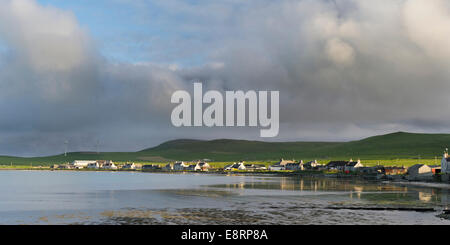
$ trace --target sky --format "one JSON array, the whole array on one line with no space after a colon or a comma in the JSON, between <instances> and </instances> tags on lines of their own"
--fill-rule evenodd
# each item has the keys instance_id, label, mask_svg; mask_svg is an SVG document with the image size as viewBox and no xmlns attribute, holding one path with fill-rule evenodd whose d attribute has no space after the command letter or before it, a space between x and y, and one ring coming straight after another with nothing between
<instances>
[{"instance_id":1,"label":"sky","mask_svg":"<svg viewBox=\"0 0 450 245\"><path fill-rule=\"evenodd\" d=\"M278 0L216 0L98 0L94 1L80 0L0 0L0 155L37 156L63 153L66 140L70 151L88 151L98 149L104 151L135 151L154 146L165 141L182 138L209 139L225 138L279 141L343 141L399 131L431 133L449 133L450 115L448 111L450 88L450 3L445 0ZM170 121L170 114L175 105L170 103L171 93L181 89L191 91L194 82L202 81L205 90L280 90L280 133L276 138L259 138L259 128L236 127L216 128L175 128Z\"/></svg>"}]
</instances>

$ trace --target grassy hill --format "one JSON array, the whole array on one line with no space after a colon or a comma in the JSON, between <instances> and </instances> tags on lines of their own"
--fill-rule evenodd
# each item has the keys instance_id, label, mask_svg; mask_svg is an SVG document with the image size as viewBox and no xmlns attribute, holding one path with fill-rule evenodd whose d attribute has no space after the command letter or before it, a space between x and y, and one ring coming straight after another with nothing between
<instances>
[{"instance_id":1,"label":"grassy hill","mask_svg":"<svg viewBox=\"0 0 450 245\"><path fill-rule=\"evenodd\" d=\"M166 142L158 146L137 152L105 152L101 153L83 152L70 153L66 156L60 155L45 157L27 158L0 156L0 164L29 165L46 165L56 163L70 162L76 159L80 160L87 159L108 159L120 162L128 161L143 162L163 162L171 160L188 160L208 158L220 162L243 160L248 161L272 161L280 158L311 159L341 159L358 158L367 160L412 159L420 158L425 159L439 159L444 149L450 145L450 134L420 134L399 132L385 135L371 137L357 141L343 142L267 142L223 139L208 141L183 139Z\"/></svg>"}]
</instances>

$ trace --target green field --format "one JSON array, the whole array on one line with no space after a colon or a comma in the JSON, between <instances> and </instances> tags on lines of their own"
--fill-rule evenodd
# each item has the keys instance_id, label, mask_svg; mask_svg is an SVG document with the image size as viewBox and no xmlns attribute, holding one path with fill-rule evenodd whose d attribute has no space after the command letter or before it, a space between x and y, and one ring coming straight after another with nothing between
<instances>
[{"instance_id":1,"label":"green field","mask_svg":"<svg viewBox=\"0 0 450 245\"><path fill-rule=\"evenodd\" d=\"M356 141L344 142L268 142L237 140L229 140L225 139L208 141L194 140L178 140L166 142L158 146L137 152L103 152L99 153L87 152L77 152L52 156L27 158L4 156L0 156L0 165L11 165L43 166L60 163L66 163L75 160L100 159L112 160L118 162L124 162L131 161L141 163L163 163L176 160L190 161L197 159L210 159L218 166L222 166L232 162L241 160L246 161L261 162L267 165L281 158L307 161L315 159L322 163L326 163L331 160L337 160L360 159L368 165L400 165L408 166L419 163L434 164L439 164L442 154L446 147L450 146L450 134L418 134L398 132L390 134L372 137Z\"/></svg>"}]
</instances>

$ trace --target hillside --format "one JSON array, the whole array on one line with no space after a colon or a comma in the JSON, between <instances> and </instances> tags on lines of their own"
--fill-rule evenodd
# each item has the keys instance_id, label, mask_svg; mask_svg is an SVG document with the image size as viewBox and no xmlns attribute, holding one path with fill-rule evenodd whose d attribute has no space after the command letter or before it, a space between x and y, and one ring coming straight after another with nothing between
<instances>
[{"instance_id":1,"label":"hillside","mask_svg":"<svg viewBox=\"0 0 450 245\"><path fill-rule=\"evenodd\" d=\"M267 161L281 158L310 159L346 159L350 158L373 159L388 159L429 158L440 157L445 148L450 146L450 134L421 134L399 132L385 135L371 137L357 141L343 142L267 142L223 139L208 141L183 139L166 142L158 146L137 152L83 153L69 153L68 156L60 155L46 157L26 158L4 156L0 158L0 164L47 164L69 162L78 159L110 159L116 161L161 162L172 160L188 160L208 158L217 161L235 161L239 160L254 161Z\"/></svg>"}]
</instances>

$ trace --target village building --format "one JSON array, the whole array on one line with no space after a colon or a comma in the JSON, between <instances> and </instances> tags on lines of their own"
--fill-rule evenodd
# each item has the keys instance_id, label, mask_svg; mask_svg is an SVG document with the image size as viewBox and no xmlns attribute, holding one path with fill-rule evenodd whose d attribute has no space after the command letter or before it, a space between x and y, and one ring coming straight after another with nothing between
<instances>
[{"instance_id":1,"label":"village building","mask_svg":"<svg viewBox=\"0 0 450 245\"><path fill-rule=\"evenodd\" d=\"M135 170L137 168L135 164L136 163L127 163L121 167L123 168L121 169L131 170Z\"/></svg>"},{"instance_id":2,"label":"village building","mask_svg":"<svg viewBox=\"0 0 450 245\"><path fill-rule=\"evenodd\" d=\"M282 158L283 159L279 159L281 160L276 164L275 165L285 166L290 163L295 163L295 160L285 160Z\"/></svg>"},{"instance_id":3,"label":"village building","mask_svg":"<svg viewBox=\"0 0 450 245\"><path fill-rule=\"evenodd\" d=\"M348 171L350 172L357 171L359 167L360 168L364 167L360 160L356 161L353 161L351 158L350 161L330 161L326 166L327 169L333 170L344 171Z\"/></svg>"},{"instance_id":4,"label":"village building","mask_svg":"<svg viewBox=\"0 0 450 245\"><path fill-rule=\"evenodd\" d=\"M380 174L384 172L384 168L383 170L382 166L377 166L373 167L361 167L357 169L358 172L364 174Z\"/></svg>"},{"instance_id":5,"label":"village building","mask_svg":"<svg viewBox=\"0 0 450 245\"><path fill-rule=\"evenodd\" d=\"M345 161L330 161L326 166L327 169L331 170L335 170L344 171L345 167L345 165L349 162Z\"/></svg>"},{"instance_id":6,"label":"village building","mask_svg":"<svg viewBox=\"0 0 450 245\"><path fill-rule=\"evenodd\" d=\"M356 162L351 160L345 165L344 170L344 171L348 171L352 172L356 171L359 168L364 167L364 166L359 159Z\"/></svg>"},{"instance_id":7,"label":"village building","mask_svg":"<svg viewBox=\"0 0 450 245\"><path fill-rule=\"evenodd\" d=\"M237 162L239 163L234 163L230 165L224 167L226 168L223 169L228 170L246 170L246 166L245 166L244 162Z\"/></svg>"},{"instance_id":8,"label":"village building","mask_svg":"<svg viewBox=\"0 0 450 245\"><path fill-rule=\"evenodd\" d=\"M433 174L437 174L441 173L441 166L439 165L429 165L429 166L431 169Z\"/></svg>"},{"instance_id":9,"label":"village building","mask_svg":"<svg viewBox=\"0 0 450 245\"><path fill-rule=\"evenodd\" d=\"M407 179L412 180L428 179L432 177L433 173L432 174L432 169L430 166L422 164L417 164L408 168L407 173L408 174Z\"/></svg>"},{"instance_id":10,"label":"village building","mask_svg":"<svg viewBox=\"0 0 450 245\"><path fill-rule=\"evenodd\" d=\"M244 165L246 170L249 171L261 170L265 170L267 169L265 165L263 164L246 164Z\"/></svg>"},{"instance_id":11,"label":"village building","mask_svg":"<svg viewBox=\"0 0 450 245\"><path fill-rule=\"evenodd\" d=\"M155 170L161 170L162 168L157 164L146 164L148 165L143 165L142 168L143 171L150 170L150 171Z\"/></svg>"},{"instance_id":12,"label":"village building","mask_svg":"<svg viewBox=\"0 0 450 245\"><path fill-rule=\"evenodd\" d=\"M398 167L394 166L392 167L383 167L383 173L386 175L402 175L407 173L407 168L403 167Z\"/></svg>"},{"instance_id":13,"label":"village building","mask_svg":"<svg viewBox=\"0 0 450 245\"><path fill-rule=\"evenodd\" d=\"M446 174L450 173L450 158L447 151L446 151L443 156L442 160L441 161L441 172L444 173L448 173Z\"/></svg>"},{"instance_id":14,"label":"village building","mask_svg":"<svg viewBox=\"0 0 450 245\"><path fill-rule=\"evenodd\" d=\"M286 170L286 165L291 164L297 163L294 161L296 160L284 160L282 157L279 162L271 166L269 166L269 170L273 171L277 171Z\"/></svg>"},{"instance_id":15,"label":"village building","mask_svg":"<svg viewBox=\"0 0 450 245\"><path fill-rule=\"evenodd\" d=\"M299 170L304 170L303 162L301 159L301 161L297 163L293 162L295 163L288 163L285 165L285 169L288 170L298 171Z\"/></svg>"},{"instance_id":16,"label":"village building","mask_svg":"<svg viewBox=\"0 0 450 245\"><path fill-rule=\"evenodd\" d=\"M74 169L77 167L73 167L75 166L71 164L61 164L63 165L58 165L58 169Z\"/></svg>"},{"instance_id":17,"label":"village building","mask_svg":"<svg viewBox=\"0 0 450 245\"><path fill-rule=\"evenodd\" d=\"M176 171L183 171L185 170L190 166L184 162L176 162L173 166L173 170Z\"/></svg>"},{"instance_id":18,"label":"village building","mask_svg":"<svg viewBox=\"0 0 450 245\"><path fill-rule=\"evenodd\" d=\"M112 162L114 161L109 160L107 161L105 161L101 166L102 169L107 169L114 170L119 168Z\"/></svg>"},{"instance_id":19,"label":"village building","mask_svg":"<svg viewBox=\"0 0 450 245\"><path fill-rule=\"evenodd\" d=\"M319 169L322 165L317 162L317 160L313 160L315 161L310 161L304 164L303 163L303 168L307 170L311 170L315 169L313 170Z\"/></svg>"},{"instance_id":20,"label":"village building","mask_svg":"<svg viewBox=\"0 0 450 245\"><path fill-rule=\"evenodd\" d=\"M83 168L87 167L89 163L93 163L97 161L94 160L74 160L70 165L74 168Z\"/></svg>"},{"instance_id":21,"label":"village building","mask_svg":"<svg viewBox=\"0 0 450 245\"><path fill-rule=\"evenodd\" d=\"M198 162L196 165L194 170L197 171L208 171L210 167L210 165L208 163L204 162Z\"/></svg>"},{"instance_id":22,"label":"village building","mask_svg":"<svg viewBox=\"0 0 450 245\"><path fill-rule=\"evenodd\" d=\"M163 170L167 171L171 171L174 170L174 165L170 163L169 163L163 167Z\"/></svg>"},{"instance_id":23,"label":"village building","mask_svg":"<svg viewBox=\"0 0 450 245\"><path fill-rule=\"evenodd\" d=\"M89 163L87 166L88 169L96 169L100 168L100 166L98 162L97 161L95 162Z\"/></svg>"},{"instance_id":24,"label":"village building","mask_svg":"<svg viewBox=\"0 0 450 245\"><path fill-rule=\"evenodd\" d=\"M188 165L189 166L185 169L188 171L195 171L196 169L197 164L192 164Z\"/></svg>"},{"instance_id":25,"label":"village building","mask_svg":"<svg viewBox=\"0 0 450 245\"><path fill-rule=\"evenodd\" d=\"M279 171L286 170L285 164L284 166L282 165L274 164L276 165L269 166L269 170L274 171Z\"/></svg>"}]
</instances>

